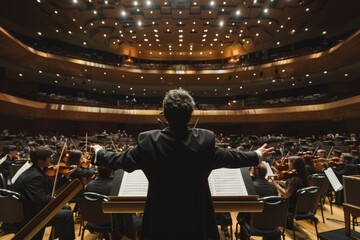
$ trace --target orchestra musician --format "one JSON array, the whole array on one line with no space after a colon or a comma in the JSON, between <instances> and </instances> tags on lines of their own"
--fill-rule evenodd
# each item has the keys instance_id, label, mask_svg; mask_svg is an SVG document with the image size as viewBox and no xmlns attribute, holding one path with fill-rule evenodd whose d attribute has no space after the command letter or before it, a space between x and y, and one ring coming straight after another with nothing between
<instances>
[{"instance_id":1,"label":"orchestra musician","mask_svg":"<svg viewBox=\"0 0 360 240\"><path fill-rule=\"evenodd\" d=\"M121 214L113 214L112 219L114 228L113 231L117 231L116 235L120 240L135 239L136 234L141 224L142 216L136 216L132 214L128 213L123 213ZM111 176L113 172L109 167L103 166L97 166L98 176L93 180L88 183L85 187L85 192L93 192L108 196L110 192L112 185L112 180Z\"/></svg>"},{"instance_id":2,"label":"orchestra musician","mask_svg":"<svg viewBox=\"0 0 360 240\"><path fill-rule=\"evenodd\" d=\"M39 146L30 152L30 159L33 164L30 168L26 170L18 177L13 186L13 190L20 193L25 197L24 206L25 219L22 225L24 225L29 221L49 203L54 198L51 194L51 189L46 180L43 170L49 166L53 152L51 149L45 146ZM75 239L74 228L74 222L71 209L67 208L62 208L49 222L46 226L54 226L60 240L68 240ZM44 228L38 232L33 239L42 239Z\"/></svg>"},{"instance_id":3,"label":"orchestra musician","mask_svg":"<svg viewBox=\"0 0 360 240\"><path fill-rule=\"evenodd\" d=\"M296 201L296 192L301 188L308 187L309 185L309 179L306 168L305 169L305 164L301 157L299 156L291 156L287 159L289 159L289 171L294 170L287 180L284 182L280 182L274 181L274 183L277 188L280 195L281 196L289 200L289 212L293 211L295 207ZM289 225L287 226L290 230L293 227ZM288 221L289 223L294 221Z\"/></svg>"},{"instance_id":4,"label":"orchestra musician","mask_svg":"<svg viewBox=\"0 0 360 240\"><path fill-rule=\"evenodd\" d=\"M277 188L276 188L274 184L273 184L264 178L267 174L267 169L264 163L260 163L258 166L252 167L250 169L250 173L254 178L253 183L255 190L256 194L259 195L260 198L270 196L278 196ZM237 220L240 224L240 239L243 240L250 240L250 230L249 217L249 213L239 213L237 216ZM279 231L279 235L275 237L267 238L265 237L262 239L267 240L275 240L281 239L280 233Z\"/></svg>"},{"instance_id":5,"label":"orchestra musician","mask_svg":"<svg viewBox=\"0 0 360 240\"><path fill-rule=\"evenodd\" d=\"M170 239L174 240L191 238L196 239L219 239L219 235L215 220L210 191L208 183L208 177L213 169L225 167L241 167L258 165L259 161L273 153L273 148L269 148L266 144L255 151L245 152L239 152L215 146L215 136L213 132L204 129L188 128L188 123L195 107L195 103L192 97L186 90L180 89L168 91L163 101L164 114L169 126L161 130L154 130L140 133L138 137L138 145L122 153L107 152L98 145L93 146L95 153L94 163L100 165L106 165L115 170L121 168L129 172L139 169L143 171L149 182L148 193L143 218L141 238L155 240ZM169 222L169 212L173 216Z\"/></svg>"}]
</instances>

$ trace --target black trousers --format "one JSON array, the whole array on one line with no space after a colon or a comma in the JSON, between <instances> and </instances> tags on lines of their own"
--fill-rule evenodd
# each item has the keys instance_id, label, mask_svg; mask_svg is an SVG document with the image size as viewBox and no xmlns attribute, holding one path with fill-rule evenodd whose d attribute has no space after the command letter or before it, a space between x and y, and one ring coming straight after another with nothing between
<instances>
[{"instance_id":1,"label":"black trousers","mask_svg":"<svg viewBox=\"0 0 360 240\"><path fill-rule=\"evenodd\" d=\"M67 206L62 209L50 220L46 226L51 226L55 227L55 235L59 237L60 240L71 240L75 239L74 221L72 211L70 207ZM33 240L42 240L45 229L46 228L42 228L32 239Z\"/></svg>"}]
</instances>

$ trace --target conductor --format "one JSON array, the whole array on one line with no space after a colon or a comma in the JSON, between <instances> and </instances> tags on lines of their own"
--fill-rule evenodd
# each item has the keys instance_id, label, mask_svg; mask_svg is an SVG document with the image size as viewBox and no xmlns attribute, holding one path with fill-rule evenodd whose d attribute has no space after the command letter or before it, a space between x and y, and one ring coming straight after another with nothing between
<instances>
[{"instance_id":1,"label":"conductor","mask_svg":"<svg viewBox=\"0 0 360 240\"><path fill-rule=\"evenodd\" d=\"M195 106L194 100L186 90L180 89L175 89L167 92L163 101L163 107L164 115L169 126L161 130L151 130L139 134L137 146L122 153L117 153L106 151L99 145L92 146L95 152L94 164L108 166L114 170L122 168L129 173L140 168L147 177L149 184L142 225L141 240L183 239L212 240L220 239L215 221L214 212L208 181L208 177L212 170L225 167L236 168L258 165L261 160L274 152L274 148L264 145L255 151L239 152L222 148L215 145L215 136L213 132L205 129L191 128L187 126Z\"/></svg>"}]
</instances>

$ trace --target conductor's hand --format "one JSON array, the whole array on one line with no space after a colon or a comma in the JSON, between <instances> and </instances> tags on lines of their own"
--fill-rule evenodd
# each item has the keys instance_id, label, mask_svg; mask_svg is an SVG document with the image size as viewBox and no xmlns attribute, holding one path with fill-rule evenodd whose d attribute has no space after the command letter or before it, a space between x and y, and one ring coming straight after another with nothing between
<instances>
[{"instance_id":1,"label":"conductor's hand","mask_svg":"<svg viewBox=\"0 0 360 240\"><path fill-rule=\"evenodd\" d=\"M258 151L262 154L262 158L265 159L275 153L275 149L272 147L268 147L266 143L264 144L259 148L256 150Z\"/></svg>"}]
</instances>

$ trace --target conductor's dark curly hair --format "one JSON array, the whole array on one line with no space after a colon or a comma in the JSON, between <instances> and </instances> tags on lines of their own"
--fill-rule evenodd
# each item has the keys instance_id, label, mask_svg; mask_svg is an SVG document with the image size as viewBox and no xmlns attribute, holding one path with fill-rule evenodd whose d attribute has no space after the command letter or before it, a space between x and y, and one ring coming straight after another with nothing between
<instances>
[{"instance_id":1,"label":"conductor's dark curly hair","mask_svg":"<svg viewBox=\"0 0 360 240\"><path fill-rule=\"evenodd\" d=\"M190 120L192 113L195 108L195 103L192 97L187 90L181 89L174 89L167 92L164 98L163 103L163 107L164 115L171 127L172 126L186 126Z\"/></svg>"}]
</instances>

